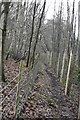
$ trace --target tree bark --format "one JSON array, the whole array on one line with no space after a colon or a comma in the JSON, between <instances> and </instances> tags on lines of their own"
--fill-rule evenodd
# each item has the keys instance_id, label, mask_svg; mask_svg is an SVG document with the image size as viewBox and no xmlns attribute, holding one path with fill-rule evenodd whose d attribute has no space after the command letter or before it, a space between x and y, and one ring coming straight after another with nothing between
<instances>
[{"instance_id":1,"label":"tree bark","mask_svg":"<svg viewBox=\"0 0 80 120\"><path fill-rule=\"evenodd\" d=\"M68 70L67 75L66 85L65 90L65 95L67 95L68 89L69 78L71 65L72 57L72 49L70 55Z\"/></svg>"},{"instance_id":2,"label":"tree bark","mask_svg":"<svg viewBox=\"0 0 80 120\"><path fill-rule=\"evenodd\" d=\"M1 80L1 55L2 43L2 37L1 32L3 31L0 31L0 82Z\"/></svg>"},{"instance_id":3,"label":"tree bark","mask_svg":"<svg viewBox=\"0 0 80 120\"><path fill-rule=\"evenodd\" d=\"M80 81L80 2L79 0L78 7L78 64L79 72L78 75L79 73L78 77L79 83ZM79 95L79 104L78 115L78 119L80 119L80 93ZM79 94L80 92L80 83L79 85Z\"/></svg>"},{"instance_id":4,"label":"tree bark","mask_svg":"<svg viewBox=\"0 0 80 120\"><path fill-rule=\"evenodd\" d=\"M80 95L79 97L79 104L78 115L78 119L80 120Z\"/></svg>"},{"instance_id":5,"label":"tree bark","mask_svg":"<svg viewBox=\"0 0 80 120\"><path fill-rule=\"evenodd\" d=\"M59 69L60 57L60 53L59 53L57 66L57 76L59 76Z\"/></svg>"},{"instance_id":6,"label":"tree bark","mask_svg":"<svg viewBox=\"0 0 80 120\"><path fill-rule=\"evenodd\" d=\"M4 47L6 35L7 21L8 14L9 10L9 5L10 3L9 2L5 2L4 5L4 17L2 31L2 51L1 60L2 58L1 63L1 72L2 70L1 74L2 72L1 77L2 81L5 82L4 68Z\"/></svg>"},{"instance_id":7,"label":"tree bark","mask_svg":"<svg viewBox=\"0 0 80 120\"><path fill-rule=\"evenodd\" d=\"M50 68L52 64L52 51L50 51Z\"/></svg>"},{"instance_id":8,"label":"tree bark","mask_svg":"<svg viewBox=\"0 0 80 120\"><path fill-rule=\"evenodd\" d=\"M64 70L65 58L66 54L66 50L65 49L63 56L62 67L61 71L60 82L62 81L63 74Z\"/></svg>"},{"instance_id":9,"label":"tree bark","mask_svg":"<svg viewBox=\"0 0 80 120\"><path fill-rule=\"evenodd\" d=\"M31 45L33 36L34 30L34 23L36 10L36 0L35 0L34 9L33 17L32 24L32 29L30 38L29 49L28 54L26 67L28 67L29 63L30 57Z\"/></svg>"},{"instance_id":10,"label":"tree bark","mask_svg":"<svg viewBox=\"0 0 80 120\"><path fill-rule=\"evenodd\" d=\"M65 91L65 95L67 95L68 91L69 77L70 75L71 65L73 53L73 48L74 48L73 44L74 40L73 30L74 16L74 12L75 0L73 2L72 18L71 23L71 27L70 40L71 40L70 43L70 57L69 62L67 75L66 84Z\"/></svg>"},{"instance_id":11,"label":"tree bark","mask_svg":"<svg viewBox=\"0 0 80 120\"><path fill-rule=\"evenodd\" d=\"M43 8L39 22L39 26L37 31L36 40L33 50L32 65L33 68L35 56L36 47L38 42L38 38L41 25L42 20L44 13L46 4L46 0L44 2Z\"/></svg>"}]
</instances>

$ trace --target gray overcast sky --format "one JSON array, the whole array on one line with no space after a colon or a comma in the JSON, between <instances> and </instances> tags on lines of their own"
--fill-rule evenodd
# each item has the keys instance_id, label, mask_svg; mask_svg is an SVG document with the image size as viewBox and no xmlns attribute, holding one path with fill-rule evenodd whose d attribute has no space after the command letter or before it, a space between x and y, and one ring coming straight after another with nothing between
<instances>
[{"instance_id":1,"label":"gray overcast sky","mask_svg":"<svg viewBox=\"0 0 80 120\"><path fill-rule=\"evenodd\" d=\"M51 19L54 13L54 4L55 0L47 0L47 9L49 6L48 14L47 12L47 16L48 20L50 17ZM66 18L67 6L67 0L60 0L56 0L56 11L58 11L59 6L61 2L62 1L63 1L63 7L64 15ZM80 0L75 0L75 15L78 9L78 3ZM71 11L72 9L73 0L69 0L70 6Z\"/></svg>"},{"instance_id":2,"label":"gray overcast sky","mask_svg":"<svg viewBox=\"0 0 80 120\"><path fill-rule=\"evenodd\" d=\"M46 15L46 19L52 19L54 14L54 3L55 3L55 1L56 1L56 7L55 7L56 14L58 11L61 1L63 1L63 16L65 20L67 16L67 0L46 0L47 3L46 3L46 11L48 8L47 15ZM75 15L77 15L77 21L76 21L76 37L78 35L78 3L80 0L75 0ZM72 4L73 4L73 0L68 0L69 1L69 5L70 5L70 11L71 11L70 16L72 14ZM22 0L11 0L15 2L22 1ZM43 4L44 0L37 0L37 1L41 1ZM35 1L35 0L26 0L27 1L31 2L31 1ZM6 3L8 0L4 0ZM0 0L0 3L2 0ZM25 0L24 0L25 1Z\"/></svg>"},{"instance_id":3,"label":"gray overcast sky","mask_svg":"<svg viewBox=\"0 0 80 120\"><path fill-rule=\"evenodd\" d=\"M67 0L50 0L46 0L47 4L46 2L46 9L48 9L47 16L48 19L51 19L53 17L54 11L54 2L56 1L56 13L58 10L59 6L61 2L62 1L63 1L63 11L66 18L67 6ZM80 0L75 0L75 14L77 12L78 8L78 3ZM73 0L68 0L70 5L70 9L72 10L72 8ZM45 0L36 0L39 1L43 2ZM31 1L33 0L28 0Z\"/></svg>"},{"instance_id":4,"label":"gray overcast sky","mask_svg":"<svg viewBox=\"0 0 80 120\"><path fill-rule=\"evenodd\" d=\"M46 2L46 11L48 8L47 16L46 14L46 19L52 19L53 18L54 10L54 6L55 0L46 0L47 4ZM55 10L57 13L61 2L62 1L63 1L63 14L65 19L66 19L67 13L67 0L60 0L56 0L56 5ZM77 17L76 28L76 36L78 33L78 3L80 0L75 0L75 16L77 13ZM70 7L71 13L72 15L72 10L73 0L69 0ZM39 1L43 2L45 0L36 0ZM31 1L33 0L28 0Z\"/></svg>"},{"instance_id":5,"label":"gray overcast sky","mask_svg":"<svg viewBox=\"0 0 80 120\"><path fill-rule=\"evenodd\" d=\"M65 17L66 17L67 14L66 13L67 13L67 0L46 0L47 3L46 3L46 9L48 9L47 16L46 17L47 19L50 19L53 18L53 14L54 14L54 3L55 3L55 1L56 1L56 9L55 10L56 10L56 12L58 12L58 8L59 8L61 1L63 1L63 13ZM80 0L75 0L75 15L77 13L77 10L78 10L78 3ZM73 0L68 0L70 5L70 8L72 12L72 4L73 4ZM43 3L44 0L37 0L37 1L41 1ZM31 2L31 1L34 1L34 0L28 0L29 1ZM14 0L15 1L15 0ZM24 1L25 1L25 0ZM27 0L26 0L27 1Z\"/></svg>"},{"instance_id":6,"label":"gray overcast sky","mask_svg":"<svg viewBox=\"0 0 80 120\"><path fill-rule=\"evenodd\" d=\"M46 18L49 19L53 18L54 10L54 4L55 0L47 0L47 9L49 7ZM60 0L56 0L56 9L55 7L57 13L61 2L62 1L63 1L63 10L64 18L68 17L67 16L67 0ZM78 3L80 0L75 0L75 15L77 15L76 26L76 37L78 34ZM73 0L69 0L70 7L71 13L72 15L72 10Z\"/></svg>"},{"instance_id":7,"label":"gray overcast sky","mask_svg":"<svg viewBox=\"0 0 80 120\"><path fill-rule=\"evenodd\" d=\"M55 7L56 14L58 11L61 1L63 1L63 15L65 20L67 16L67 0L46 0L47 3L46 3L46 11L48 8L47 15L46 15L46 19L52 19L54 14L54 3L55 3L55 1L56 1L56 7ZM76 37L78 33L78 3L80 0L75 0L75 15L77 15L77 21L76 21ZM73 4L73 0L68 0L69 2L71 13L70 15L72 14L72 4ZM12 1L16 1L17 3L18 1L22 1L22 0L12 0ZM37 1L41 1L43 3L44 0L37 0ZM31 1L34 1L34 0L28 0L29 1L31 2ZM7 0L3 0L7 2ZM2 0L0 0L0 3ZM25 1L25 0L24 0ZM26 0L27 1L27 0Z\"/></svg>"}]
</instances>

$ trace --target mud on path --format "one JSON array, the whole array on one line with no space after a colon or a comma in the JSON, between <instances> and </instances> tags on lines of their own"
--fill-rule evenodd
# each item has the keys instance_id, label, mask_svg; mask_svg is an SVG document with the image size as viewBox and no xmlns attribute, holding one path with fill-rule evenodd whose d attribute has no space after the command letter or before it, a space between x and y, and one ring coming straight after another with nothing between
<instances>
[{"instance_id":1,"label":"mud on path","mask_svg":"<svg viewBox=\"0 0 80 120\"><path fill-rule=\"evenodd\" d=\"M56 103L57 107L54 108L53 106L53 112L54 110L56 114L56 118L65 118L70 119L68 118L73 119L77 119L78 111L78 97L74 99L76 99L74 102L74 100L69 97L71 96L65 96L64 93L62 83L61 84L59 80L57 80L57 79L53 73L51 72L47 66L44 66L44 70L46 71L48 79L50 82L51 87L52 91L52 98Z\"/></svg>"}]
</instances>

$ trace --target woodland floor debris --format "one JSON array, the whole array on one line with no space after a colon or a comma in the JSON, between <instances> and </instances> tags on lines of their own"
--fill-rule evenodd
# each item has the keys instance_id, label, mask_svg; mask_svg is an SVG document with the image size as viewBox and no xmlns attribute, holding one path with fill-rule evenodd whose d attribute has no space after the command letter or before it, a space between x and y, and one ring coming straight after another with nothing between
<instances>
[{"instance_id":1,"label":"woodland floor debris","mask_svg":"<svg viewBox=\"0 0 80 120\"><path fill-rule=\"evenodd\" d=\"M50 118L71 118L69 119L77 118L78 112L78 92L76 96L75 96L75 92L73 92L73 96L76 97L77 98L72 98L70 95L69 97L64 95L63 87L59 80L57 80L57 79L48 67L44 65L42 67L43 69L39 71L38 75L36 79L33 87L29 94L27 101L25 100L24 93L24 87L25 81L27 78L27 73L25 63L24 61L23 73L22 78L23 84L21 87L20 101L18 109L19 109L19 117L22 118L32 118L30 119L39 118L43 118L41 119ZM14 108L16 92L16 88L8 97L3 104L3 116L4 120L11 119L13 119L14 115ZM7 60L5 66L5 71L6 79L7 83L6 84L10 82L13 78L14 77L18 74L19 64L20 63L15 63L15 61L11 60ZM9 87L4 90L2 94L3 98L7 95L9 91L13 88L16 83L17 85L18 77L15 81L15 83L13 82Z\"/></svg>"}]
</instances>

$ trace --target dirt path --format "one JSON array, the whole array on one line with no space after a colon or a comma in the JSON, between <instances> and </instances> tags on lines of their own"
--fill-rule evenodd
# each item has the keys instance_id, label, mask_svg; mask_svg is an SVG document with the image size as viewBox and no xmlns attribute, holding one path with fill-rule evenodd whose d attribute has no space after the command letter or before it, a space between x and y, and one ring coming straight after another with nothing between
<instances>
[{"instance_id":1,"label":"dirt path","mask_svg":"<svg viewBox=\"0 0 80 120\"><path fill-rule=\"evenodd\" d=\"M74 103L71 99L69 99L68 95L67 98L64 94L62 85L59 81L59 79L58 81L52 72L51 72L47 66L44 66L44 70L46 71L48 78L48 80L50 80L52 92L53 97L52 95L52 99L56 101L57 107L54 108L53 106L53 110L57 112L56 113L57 118L71 118L69 119L77 118L78 103L77 102L75 106Z\"/></svg>"},{"instance_id":2,"label":"dirt path","mask_svg":"<svg viewBox=\"0 0 80 120\"><path fill-rule=\"evenodd\" d=\"M19 117L24 119L29 118L34 119L38 118L37 119L41 118L41 120L43 120L47 118L49 119L52 118L61 118L61 120L62 120L62 118L69 118L73 120L75 118L77 118L78 104L77 100L73 101L74 100L70 98L65 96L64 93L62 85L59 81L51 71L50 68L45 65L41 63L39 71L37 77L33 86L28 96L28 100L26 102L23 92L24 94L25 82L23 82L27 80L27 73L26 68L24 63L23 69L24 67L24 71L22 75L22 80L23 85L22 86L21 88L20 101L18 108L19 108ZM14 115L14 104L11 103L15 103L16 90L10 95L8 96L8 100L7 98L5 102L4 100L3 106L4 116L4 120L11 118L12 119ZM11 61L6 61L8 62L5 66L5 71L6 79L8 83L10 82L11 78L15 78L13 77L18 74L19 70L19 64L15 64L15 62L10 60ZM10 88L10 86L3 92L7 92L3 94L3 99L5 94L7 95L9 91L13 88L13 83L16 85L18 81L18 79L17 78L12 84ZM74 96L74 98L78 98L76 97ZM11 99L14 98L14 100Z\"/></svg>"}]
</instances>

